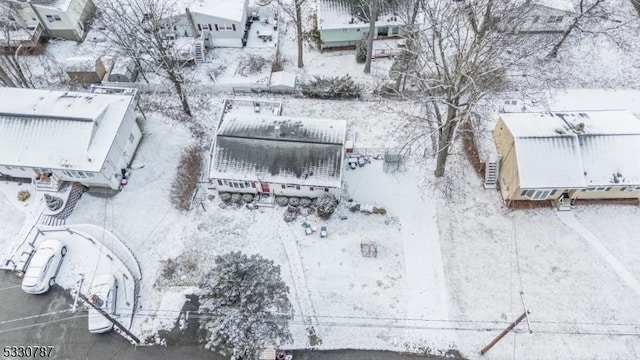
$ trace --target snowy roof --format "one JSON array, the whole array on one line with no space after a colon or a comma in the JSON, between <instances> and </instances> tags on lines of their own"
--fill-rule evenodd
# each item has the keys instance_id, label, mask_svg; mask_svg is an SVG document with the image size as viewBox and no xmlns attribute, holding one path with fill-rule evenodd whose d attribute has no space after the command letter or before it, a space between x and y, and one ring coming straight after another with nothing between
<instances>
[{"instance_id":1,"label":"snowy roof","mask_svg":"<svg viewBox=\"0 0 640 360\"><path fill-rule=\"evenodd\" d=\"M295 73L288 72L284 71L272 72L270 83L270 86L275 87L283 87L293 89L295 88L296 81L296 77Z\"/></svg>"},{"instance_id":2,"label":"snowy roof","mask_svg":"<svg viewBox=\"0 0 640 360\"><path fill-rule=\"evenodd\" d=\"M316 186L340 187L343 150L346 127L345 120L332 120L263 115L228 114L218 129L210 174L210 178L236 179Z\"/></svg>"},{"instance_id":3,"label":"snowy roof","mask_svg":"<svg viewBox=\"0 0 640 360\"><path fill-rule=\"evenodd\" d=\"M179 3L183 12L186 7L192 12L238 22L244 21L243 16L247 6L247 0L179 0Z\"/></svg>"},{"instance_id":4,"label":"snowy roof","mask_svg":"<svg viewBox=\"0 0 640 360\"><path fill-rule=\"evenodd\" d=\"M34 5L39 6L46 7L58 10L63 11L63 12L67 10L72 1L73 0L31 0L31 1Z\"/></svg>"},{"instance_id":5,"label":"snowy roof","mask_svg":"<svg viewBox=\"0 0 640 360\"><path fill-rule=\"evenodd\" d=\"M368 21L363 12L361 7L353 6L353 2L348 0L318 0L318 30L328 29L361 28L368 25ZM390 5L389 1L379 0L378 14L378 18L376 22L376 26L394 25L402 25L402 19L393 13L393 9Z\"/></svg>"},{"instance_id":6,"label":"snowy roof","mask_svg":"<svg viewBox=\"0 0 640 360\"><path fill-rule=\"evenodd\" d=\"M520 184L520 188L581 188L591 186L604 186L618 184L629 184L640 185L640 161L636 160L640 152L640 120L627 111L609 111L524 113L512 113L499 115L514 138Z\"/></svg>"},{"instance_id":7,"label":"snowy roof","mask_svg":"<svg viewBox=\"0 0 640 360\"><path fill-rule=\"evenodd\" d=\"M75 72L96 72L96 65L99 59L91 56L78 56L76 57L69 57L64 60L64 65L65 71L70 72L68 71Z\"/></svg>"},{"instance_id":8,"label":"snowy roof","mask_svg":"<svg viewBox=\"0 0 640 360\"><path fill-rule=\"evenodd\" d=\"M111 71L111 74L123 75L127 75L130 70L135 69L135 62L133 58L129 57L118 57L113 63Z\"/></svg>"},{"instance_id":9,"label":"snowy roof","mask_svg":"<svg viewBox=\"0 0 640 360\"><path fill-rule=\"evenodd\" d=\"M564 11L569 12L574 12L575 10L574 4L573 4L571 0L536 0L536 4L550 8Z\"/></svg>"},{"instance_id":10,"label":"snowy roof","mask_svg":"<svg viewBox=\"0 0 640 360\"><path fill-rule=\"evenodd\" d=\"M0 128L0 165L93 171L100 171L120 125L130 104L134 99L133 95L119 95L12 88L0 88Z\"/></svg>"}]
</instances>

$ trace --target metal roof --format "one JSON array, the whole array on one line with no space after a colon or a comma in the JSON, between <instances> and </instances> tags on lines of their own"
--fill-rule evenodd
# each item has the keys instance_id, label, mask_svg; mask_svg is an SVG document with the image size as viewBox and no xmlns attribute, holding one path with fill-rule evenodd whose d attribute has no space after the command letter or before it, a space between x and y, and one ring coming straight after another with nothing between
<instances>
[{"instance_id":1,"label":"metal roof","mask_svg":"<svg viewBox=\"0 0 640 360\"><path fill-rule=\"evenodd\" d=\"M86 93L14 88L0 88L0 133L0 165L93 171L100 171L119 128L132 101L135 101L133 95L123 95Z\"/></svg>"},{"instance_id":2,"label":"metal roof","mask_svg":"<svg viewBox=\"0 0 640 360\"><path fill-rule=\"evenodd\" d=\"M341 179L343 151L346 125L345 120L335 120L266 116L228 115L219 127L213 152L213 162L210 173L211 178L235 179L251 181L261 181L312 186L340 187Z\"/></svg>"},{"instance_id":3,"label":"metal roof","mask_svg":"<svg viewBox=\"0 0 640 360\"><path fill-rule=\"evenodd\" d=\"M521 188L581 188L591 186L603 186L629 184L640 186L640 120L628 111L613 110L611 111L575 111L532 113L510 113L499 115L514 138L519 178Z\"/></svg>"}]
</instances>

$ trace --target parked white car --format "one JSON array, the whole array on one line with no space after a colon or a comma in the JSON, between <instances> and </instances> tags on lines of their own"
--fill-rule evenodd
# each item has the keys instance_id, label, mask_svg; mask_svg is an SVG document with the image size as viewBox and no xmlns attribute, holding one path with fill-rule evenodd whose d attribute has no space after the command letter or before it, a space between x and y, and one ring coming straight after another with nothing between
<instances>
[{"instance_id":1,"label":"parked white car","mask_svg":"<svg viewBox=\"0 0 640 360\"><path fill-rule=\"evenodd\" d=\"M116 311L116 304L118 284L117 280L113 274L100 274L95 277L93 281L88 299L93 305L99 308L108 314L113 316ZM88 330L92 333L103 333L112 331L114 324L91 305L88 314Z\"/></svg>"},{"instance_id":2,"label":"parked white car","mask_svg":"<svg viewBox=\"0 0 640 360\"><path fill-rule=\"evenodd\" d=\"M54 239L47 239L41 243L30 261L22 281L22 290L31 294L41 294L47 292L52 285L55 284L55 279L62 263L63 258L67 252L67 248L61 241Z\"/></svg>"}]
</instances>

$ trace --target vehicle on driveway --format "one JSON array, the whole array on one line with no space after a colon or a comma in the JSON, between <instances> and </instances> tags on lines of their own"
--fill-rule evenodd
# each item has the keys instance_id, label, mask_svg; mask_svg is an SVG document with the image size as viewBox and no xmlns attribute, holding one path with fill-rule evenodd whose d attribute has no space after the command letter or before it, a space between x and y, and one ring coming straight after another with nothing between
<instances>
[{"instance_id":1,"label":"vehicle on driveway","mask_svg":"<svg viewBox=\"0 0 640 360\"><path fill-rule=\"evenodd\" d=\"M99 274L94 278L88 299L93 306L89 307L88 318L88 330L92 333L103 333L111 331L114 325L111 321L101 314L94 306L100 309L111 316L115 315L116 309L116 303L118 284L117 280L113 274Z\"/></svg>"},{"instance_id":2,"label":"vehicle on driveway","mask_svg":"<svg viewBox=\"0 0 640 360\"><path fill-rule=\"evenodd\" d=\"M55 279L62 263L62 261L67 252L67 248L61 241L54 239L47 239L41 243L30 261L22 281L22 290L27 293L34 294L41 294L47 292L52 285L55 284Z\"/></svg>"}]
</instances>

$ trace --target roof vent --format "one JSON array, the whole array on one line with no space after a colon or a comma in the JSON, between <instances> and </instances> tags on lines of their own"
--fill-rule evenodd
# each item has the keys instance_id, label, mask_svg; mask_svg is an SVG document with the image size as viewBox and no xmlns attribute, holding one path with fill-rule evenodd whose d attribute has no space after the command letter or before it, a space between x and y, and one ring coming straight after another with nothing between
<instances>
[{"instance_id":1,"label":"roof vent","mask_svg":"<svg viewBox=\"0 0 640 360\"><path fill-rule=\"evenodd\" d=\"M574 129L576 133L583 133L584 131L585 125L582 121L574 126Z\"/></svg>"},{"instance_id":2,"label":"roof vent","mask_svg":"<svg viewBox=\"0 0 640 360\"><path fill-rule=\"evenodd\" d=\"M558 134L565 134L565 133L564 129L560 128L556 128L555 131Z\"/></svg>"}]
</instances>

